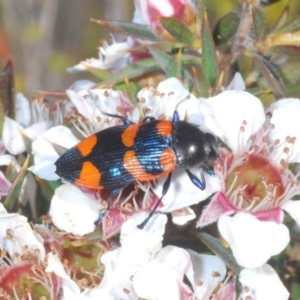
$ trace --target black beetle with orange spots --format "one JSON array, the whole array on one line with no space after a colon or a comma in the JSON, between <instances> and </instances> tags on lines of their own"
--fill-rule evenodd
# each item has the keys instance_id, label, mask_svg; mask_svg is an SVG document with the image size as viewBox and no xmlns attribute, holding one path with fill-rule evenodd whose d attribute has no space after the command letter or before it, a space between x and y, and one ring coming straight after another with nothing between
<instances>
[{"instance_id":1,"label":"black beetle with orange spots","mask_svg":"<svg viewBox=\"0 0 300 300\"><path fill-rule=\"evenodd\" d=\"M112 196L135 180L144 181L152 180L167 175L163 187L162 194L147 219L138 226L141 230L154 213L170 187L172 172L176 167L183 168L194 185L201 190L205 190L205 182L203 169L209 162L218 159L217 141L216 137L209 133L204 133L196 126L184 121L180 121L176 110L172 121L164 120L157 120L151 117L145 118L142 124L134 124L125 118L117 115L108 115L123 119L124 125L108 128L86 138L64 153L56 162L56 173L63 179L82 187L92 189L112 189L111 197L109 196L108 207L96 222L98 224L102 219L109 208ZM193 174L189 169L197 165L200 167L200 179Z\"/></svg>"}]
</instances>

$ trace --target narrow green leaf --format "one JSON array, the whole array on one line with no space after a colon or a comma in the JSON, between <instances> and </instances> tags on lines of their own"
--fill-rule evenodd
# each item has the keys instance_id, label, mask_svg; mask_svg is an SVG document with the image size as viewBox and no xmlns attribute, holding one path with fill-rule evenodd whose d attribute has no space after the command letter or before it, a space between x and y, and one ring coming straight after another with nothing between
<instances>
[{"instance_id":1,"label":"narrow green leaf","mask_svg":"<svg viewBox=\"0 0 300 300\"><path fill-rule=\"evenodd\" d=\"M210 96L209 93L210 88L207 80L202 73L203 72L194 67L192 68L194 76L193 79L194 79L194 83L200 94L199 97L207 98Z\"/></svg>"},{"instance_id":2,"label":"narrow green leaf","mask_svg":"<svg viewBox=\"0 0 300 300\"><path fill-rule=\"evenodd\" d=\"M231 253L228 249L224 248L219 240L219 239L213 237L205 232L198 230L193 230L192 233L197 237L214 253L225 263L227 267L231 269L235 274L239 274L240 270L241 272L241 267L239 266Z\"/></svg>"},{"instance_id":3,"label":"narrow green leaf","mask_svg":"<svg viewBox=\"0 0 300 300\"><path fill-rule=\"evenodd\" d=\"M90 233L85 235L85 236L78 240L72 241L71 244L74 247L79 247L85 245L93 244L98 243L98 242L103 240L103 235L102 228L101 226L97 226L94 231Z\"/></svg>"},{"instance_id":4,"label":"narrow green leaf","mask_svg":"<svg viewBox=\"0 0 300 300\"><path fill-rule=\"evenodd\" d=\"M110 21L98 20L90 19L93 21L111 30L118 32L122 34L129 35L137 38L149 40L154 41L158 41L161 39L155 35L151 30L150 28L146 26L141 24L137 24L129 22L115 21Z\"/></svg>"},{"instance_id":5,"label":"narrow green leaf","mask_svg":"<svg viewBox=\"0 0 300 300\"><path fill-rule=\"evenodd\" d=\"M8 212L12 212L13 209L17 201L20 194L21 188L27 173L27 169L29 164L29 157L28 155L20 171L14 181L12 185L9 193L6 198L4 202L4 205Z\"/></svg>"},{"instance_id":6,"label":"narrow green leaf","mask_svg":"<svg viewBox=\"0 0 300 300\"><path fill-rule=\"evenodd\" d=\"M290 236L292 241L299 243L300 243L300 228L297 224L296 222L292 221L291 222L287 222L286 225L288 228L290 232ZM300 201L299 199L298 201Z\"/></svg>"},{"instance_id":7,"label":"narrow green leaf","mask_svg":"<svg viewBox=\"0 0 300 300\"><path fill-rule=\"evenodd\" d=\"M160 70L160 67L156 59L152 58L148 58L143 60L139 61L134 64L127 66L116 73L111 75L111 76L97 86L97 88L101 88L114 85L124 81L124 77L128 77L129 80L143 75L152 72ZM201 64L201 59L191 55L182 55L181 65L185 66L186 65L188 66ZM174 57L172 61L174 63Z\"/></svg>"},{"instance_id":8,"label":"narrow green leaf","mask_svg":"<svg viewBox=\"0 0 300 300\"><path fill-rule=\"evenodd\" d=\"M275 68L271 63L261 56L257 54L252 53L252 56L255 62L263 74L269 85L276 99L287 97L287 93L284 87L284 85L281 78L279 74Z\"/></svg>"},{"instance_id":9,"label":"narrow green leaf","mask_svg":"<svg viewBox=\"0 0 300 300\"><path fill-rule=\"evenodd\" d=\"M285 83L290 83L298 81L300 78L300 71L299 73L300 67L300 61L295 59L294 59L289 62L285 64L282 64L278 70L279 73L281 77Z\"/></svg>"},{"instance_id":10,"label":"narrow green leaf","mask_svg":"<svg viewBox=\"0 0 300 300\"><path fill-rule=\"evenodd\" d=\"M253 20L254 26L258 39L258 40L262 39L265 33L265 21L264 16L263 16L259 7L254 7L253 10Z\"/></svg>"},{"instance_id":11,"label":"narrow green leaf","mask_svg":"<svg viewBox=\"0 0 300 300\"><path fill-rule=\"evenodd\" d=\"M153 58L149 58L137 62L126 67L118 71L117 73L113 74L108 78L102 82L96 87L98 88L102 88L108 86L113 85L117 83L123 82L125 77L129 79L135 78L145 74L148 73L159 70L160 68L155 59Z\"/></svg>"},{"instance_id":12,"label":"narrow green leaf","mask_svg":"<svg viewBox=\"0 0 300 300\"><path fill-rule=\"evenodd\" d=\"M82 66L83 64L85 68L98 79L101 81L103 81L110 77L112 73L106 70L100 69L95 68L88 65L83 62L82 61Z\"/></svg>"},{"instance_id":13,"label":"narrow green leaf","mask_svg":"<svg viewBox=\"0 0 300 300\"><path fill-rule=\"evenodd\" d=\"M123 82L115 85L114 86L115 89L120 91L124 93L133 104L136 105L138 100L137 101L137 96L136 96L140 88L137 84L131 81L129 81L129 86Z\"/></svg>"},{"instance_id":14,"label":"narrow green leaf","mask_svg":"<svg viewBox=\"0 0 300 300\"><path fill-rule=\"evenodd\" d=\"M225 43L234 37L240 21L240 17L237 11L230 11L230 12L222 16L216 25L213 32L213 37L215 42L217 46Z\"/></svg>"},{"instance_id":15,"label":"narrow green leaf","mask_svg":"<svg viewBox=\"0 0 300 300\"><path fill-rule=\"evenodd\" d=\"M32 139L30 138L25 134L23 134L25 133L21 131L20 133L23 139L24 143L26 147L27 152L31 154L32 152Z\"/></svg>"},{"instance_id":16,"label":"narrow green leaf","mask_svg":"<svg viewBox=\"0 0 300 300\"><path fill-rule=\"evenodd\" d=\"M281 26L272 32L271 33L269 36L274 36L285 33L289 33L300 30L300 17L298 14L295 18L291 19L286 22Z\"/></svg>"},{"instance_id":17,"label":"narrow green leaf","mask_svg":"<svg viewBox=\"0 0 300 300\"><path fill-rule=\"evenodd\" d=\"M160 43L152 43L151 45L153 48L162 50L167 51L173 51L184 47L187 45L182 43L176 42L162 42ZM136 47L128 49L127 52L134 54L137 53L145 53L149 51L148 49L148 45L146 44L141 44L143 45L139 45Z\"/></svg>"},{"instance_id":18,"label":"narrow green leaf","mask_svg":"<svg viewBox=\"0 0 300 300\"><path fill-rule=\"evenodd\" d=\"M268 0L266 1L262 1L261 5L265 6L269 6L278 2L282 0Z\"/></svg>"},{"instance_id":19,"label":"narrow green leaf","mask_svg":"<svg viewBox=\"0 0 300 300\"><path fill-rule=\"evenodd\" d=\"M35 176L35 178L40 188L42 193L47 200L49 202L50 202L54 194L56 188L60 186L61 184L60 180L52 181L48 181L44 180L37 176Z\"/></svg>"},{"instance_id":20,"label":"narrow green leaf","mask_svg":"<svg viewBox=\"0 0 300 300\"><path fill-rule=\"evenodd\" d=\"M129 81L127 77L125 77L124 82L117 85L115 85L115 88L125 94L131 102L135 105L137 105L138 101L137 97L137 93L139 89L139 87L134 83Z\"/></svg>"},{"instance_id":21,"label":"narrow green leaf","mask_svg":"<svg viewBox=\"0 0 300 300\"><path fill-rule=\"evenodd\" d=\"M178 60L162 51L149 46L149 50L151 54L155 59L162 70L166 73L167 77L180 77L181 69L181 65Z\"/></svg>"},{"instance_id":22,"label":"narrow green leaf","mask_svg":"<svg viewBox=\"0 0 300 300\"><path fill-rule=\"evenodd\" d=\"M300 283L298 282L292 282L291 287L291 300L299 300L300 298Z\"/></svg>"},{"instance_id":23,"label":"narrow green leaf","mask_svg":"<svg viewBox=\"0 0 300 300\"><path fill-rule=\"evenodd\" d=\"M170 17L163 17L159 19L162 25L176 40L182 43L184 43L196 49L200 48L201 44L201 40L195 35L191 32L187 26L178 20Z\"/></svg>"},{"instance_id":24,"label":"narrow green leaf","mask_svg":"<svg viewBox=\"0 0 300 300\"><path fill-rule=\"evenodd\" d=\"M287 55L287 56L296 57L300 57L300 48L299 46L289 45L278 45L280 46L276 46L269 48L269 51L273 53Z\"/></svg>"},{"instance_id":25,"label":"narrow green leaf","mask_svg":"<svg viewBox=\"0 0 300 300\"><path fill-rule=\"evenodd\" d=\"M213 41L209 24L206 12L204 16L204 21L202 31L202 69L205 77L208 81L211 87L215 85L217 77L217 62L216 51L215 46Z\"/></svg>"}]
</instances>

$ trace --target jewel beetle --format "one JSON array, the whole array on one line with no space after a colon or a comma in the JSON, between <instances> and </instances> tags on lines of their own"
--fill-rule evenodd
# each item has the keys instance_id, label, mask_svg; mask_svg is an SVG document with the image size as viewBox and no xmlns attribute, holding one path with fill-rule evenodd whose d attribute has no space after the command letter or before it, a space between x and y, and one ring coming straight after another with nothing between
<instances>
[{"instance_id":1,"label":"jewel beetle","mask_svg":"<svg viewBox=\"0 0 300 300\"><path fill-rule=\"evenodd\" d=\"M166 180L163 185L162 194L146 220L138 226L142 229L154 213L170 186L172 173L176 167L183 168L194 185L201 190L205 190L205 181L203 171L208 162L218 159L217 141L216 137L209 133L205 133L196 126L187 122L179 120L179 114L175 109L172 121L166 120L158 120L152 117L146 117L141 124L135 124L122 116L107 114L112 117L122 118L123 125L108 128L86 138L67 151L55 162L57 174L63 179L79 186L91 189L112 189L111 195L108 200L108 211L112 196L116 194L124 187L136 180L145 181L156 179L167 174ZM196 165L200 167L200 178L194 175L189 169ZM101 214L97 223L101 221L105 214Z\"/></svg>"}]
</instances>

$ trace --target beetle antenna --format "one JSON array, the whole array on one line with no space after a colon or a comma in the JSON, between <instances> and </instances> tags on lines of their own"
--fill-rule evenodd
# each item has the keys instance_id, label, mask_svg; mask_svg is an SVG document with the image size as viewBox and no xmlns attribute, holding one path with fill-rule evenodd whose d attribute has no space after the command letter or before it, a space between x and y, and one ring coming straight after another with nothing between
<instances>
[{"instance_id":1,"label":"beetle antenna","mask_svg":"<svg viewBox=\"0 0 300 300\"><path fill-rule=\"evenodd\" d=\"M157 209L161 202L163 198L166 194L167 193L170 186L171 181L172 173L169 173L169 174L163 185L162 195L157 202L147 218L140 224L137 226L139 229L143 229L146 225Z\"/></svg>"},{"instance_id":2,"label":"beetle antenna","mask_svg":"<svg viewBox=\"0 0 300 300\"><path fill-rule=\"evenodd\" d=\"M182 104L183 102L187 101L191 98L191 94L189 93L188 95L178 102L175 108L176 112L178 107L178 106Z\"/></svg>"}]
</instances>

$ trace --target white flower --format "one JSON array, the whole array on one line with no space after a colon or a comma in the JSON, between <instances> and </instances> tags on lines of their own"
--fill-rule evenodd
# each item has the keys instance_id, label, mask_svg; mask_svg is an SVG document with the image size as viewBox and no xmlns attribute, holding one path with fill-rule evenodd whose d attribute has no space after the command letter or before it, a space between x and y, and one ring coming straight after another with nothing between
<instances>
[{"instance_id":1,"label":"white flower","mask_svg":"<svg viewBox=\"0 0 300 300\"><path fill-rule=\"evenodd\" d=\"M72 134L71 130L64 126L57 126L53 127L37 138L32 144L32 150L34 157L34 165L29 168L28 169L32 172L38 176L43 179L50 180L56 180L60 178L55 172L56 168L54 164L59 157L58 153L57 153L52 144L55 144L64 148L69 149L75 145L80 141Z\"/></svg>"},{"instance_id":2,"label":"white flower","mask_svg":"<svg viewBox=\"0 0 300 300\"><path fill-rule=\"evenodd\" d=\"M166 295L170 296L172 300L179 299L179 295L184 295L190 299L193 293L190 289L183 281L185 275L194 289L195 296L200 298L205 295L209 297L218 284L223 280L226 274L226 269L225 265L219 258L208 255L201 255L191 250L187 251L183 249L173 246L169 246L162 248L162 242L166 221L166 216L158 214L153 216L142 231L136 227L141 223L148 214L142 212L131 216L122 226L120 239L121 247L111 251L106 252L100 259L105 266L105 271L104 276L99 286L91 290L89 294L92 298L111 299L117 299L121 298L125 300L142 298L151 299L170 299ZM199 282L202 282L202 287L199 286Z\"/></svg>"},{"instance_id":3,"label":"white flower","mask_svg":"<svg viewBox=\"0 0 300 300\"><path fill-rule=\"evenodd\" d=\"M125 96L121 92L110 89L91 89L89 90L83 90L76 92L73 90L68 90L66 91L70 99L77 109L79 113L89 121L90 128L84 134L88 135L99 131L109 127L118 125L122 124L121 118L110 117L104 114L117 114L123 116L127 118L130 117L133 106Z\"/></svg>"},{"instance_id":4,"label":"white flower","mask_svg":"<svg viewBox=\"0 0 300 300\"><path fill-rule=\"evenodd\" d=\"M112 43L110 46L106 41L103 46L98 48L98 53L99 59L92 58L82 62L66 70L71 73L76 73L81 71L85 71L91 68L106 70L116 71L126 66L128 63L129 56L130 54L126 52L130 47L127 41L119 43L115 42L113 35L111 35Z\"/></svg>"},{"instance_id":5,"label":"white flower","mask_svg":"<svg viewBox=\"0 0 300 300\"><path fill-rule=\"evenodd\" d=\"M263 264L272 256L280 253L290 241L289 231L285 225L267 221L261 221L251 214L243 212L239 212L232 217L226 216L222 216L219 218L218 225L219 230L222 236L230 246L233 252L233 254L238 263L246 268L250 269L259 267Z\"/></svg>"},{"instance_id":6,"label":"white flower","mask_svg":"<svg viewBox=\"0 0 300 300\"><path fill-rule=\"evenodd\" d=\"M285 300L289 299L289 293L280 280L277 274L273 268L269 264L265 264L260 267L255 269L244 269L240 272L239 276L239 280L242 286L242 299L245 300L249 299L258 300L262 299L267 300Z\"/></svg>"},{"instance_id":7,"label":"white flower","mask_svg":"<svg viewBox=\"0 0 300 300\"><path fill-rule=\"evenodd\" d=\"M97 200L90 197L83 193L80 189L73 185L69 184L64 184L56 189L53 197L51 203L49 214L51 217L53 222L58 228L67 232L79 235L83 235L87 233L92 232L95 228L94 222L96 221L99 215L100 210L103 208Z\"/></svg>"},{"instance_id":8,"label":"white flower","mask_svg":"<svg viewBox=\"0 0 300 300\"><path fill-rule=\"evenodd\" d=\"M31 227L27 221L27 218L16 213L6 213L2 206L2 211L0 214L0 248L6 250L10 256L13 261L17 260L17 254L21 255L24 251L25 247L30 251L34 252L38 251L39 259L43 259L45 255L45 251L43 243L43 240L40 235L33 231Z\"/></svg>"},{"instance_id":9,"label":"white flower","mask_svg":"<svg viewBox=\"0 0 300 300\"><path fill-rule=\"evenodd\" d=\"M157 119L164 118L172 121L173 114L176 108L179 114L180 119L184 121L186 114L190 123L198 124L199 115L198 112L198 106L199 102L194 95L188 92L177 78L169 78L159 83L156 89L149 87L144 88L139 92L137 96L145 114L145 116L151 116Z\"/></svg>"},{"instance_id":10,"label":"white flower","mask_svg":"<svg viewBox=\"0 0 300 300\"><path fill-rule=\"evenodd\" d=\"M26 135L28 137L33 140L35 139L49 128L52 122L42 122L36 123L26 128L26 129L17 122L7 117L5 117L2 136L4 145L9 152L14 155L18 155L26 150L26 148L22 134Z\"/></svg>"},{"instance_id":11,"label":"white flower","mask_svg":"<svg viewBox=\"0 0 300 300\"><path fill-rule=\"evenodd\" d=\"M300 139L300 133L292 127L299 122L300 114L300 101L296 99L280 100L268 109L268 114L272 113L269 122L270 126L266 129L262 128L265 124L265 113L259 99L245 92L228 91L200 103L200 107L207 127L232 149L232 154L225 149L220 151L220 165L215 168L215 175L220 181L221 189L214 196L201 216L197 225L201 227L217 221L220 232L232 249L234 254L240 265L250 268L258 267L264 263L272 256L283 250L289 242L289 235L287 229L283 223L283 210L287 211L298 223L300 220L300 202L292 200L293 196L300 194L300 190L297 178L288 170L288 162L293 161L300 156L300 146L295 141ZM275 233L281 237L276 238L276 242L267 242L273 234L276 227ZM250 219L246 226L245 219ZM295 113L286 113L294 110ZM248 240L243 242L243 237ZM250 222L254 225L249 227ZM251 227L251 232L247 229ZM260 246L265 243L265 247Z\"/></svg>"}]
</instances>

